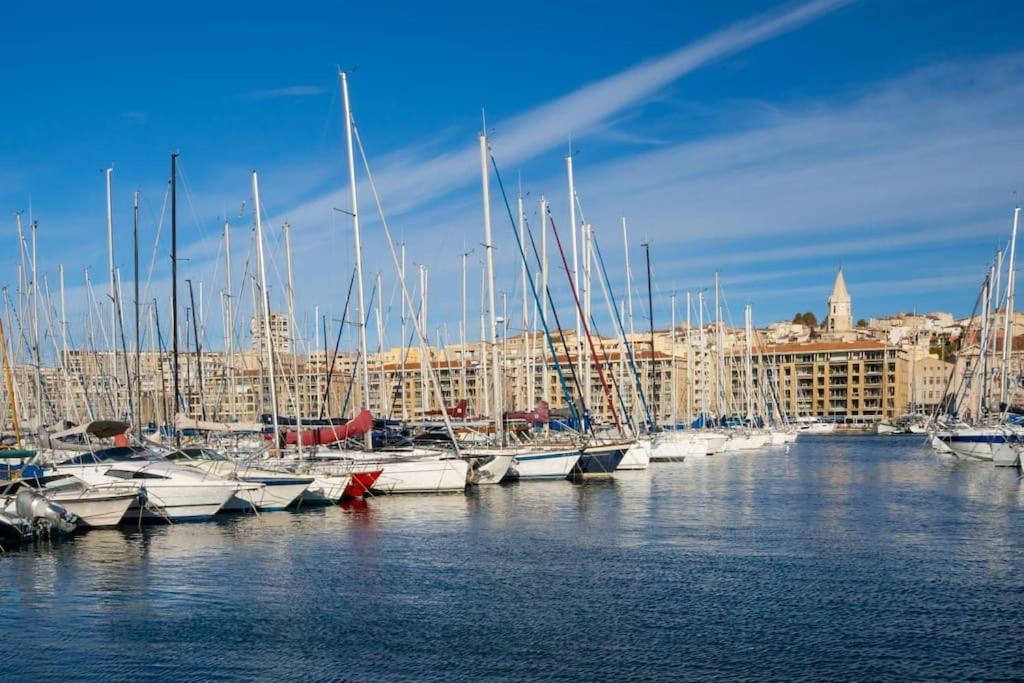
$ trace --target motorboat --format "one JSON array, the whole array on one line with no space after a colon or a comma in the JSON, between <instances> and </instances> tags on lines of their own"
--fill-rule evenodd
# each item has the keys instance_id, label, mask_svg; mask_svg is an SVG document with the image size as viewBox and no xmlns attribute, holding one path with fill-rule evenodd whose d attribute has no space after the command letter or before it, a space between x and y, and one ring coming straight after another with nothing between
<instances>
[{"instance_id":1,"label":"motorboat","mask_svg":"<svg viewBox=\"0 0 1024 683\"><path fill-rule=\"evenodd\" d=\"M10 483L6 488L8 492L23 488L28 488L34 490L78 517L81 525L90 528L99 528L116 526L123 518L130 507L138 502L139 486L132 482L92 486L77 477L65 473L49 476L23 478Z\"/></svg>"},{"instance_id":2,"label":"motorboat","mask_svg":"<svg viewBox=\"0 0 1024 683\"><path fill-rule=\"evenodd\" d=\"M256 488L240 489L224 507L224 511L248 511L254 509L265 511L283 510L299 500L300 496L315 482L313 477L254 467L232 459L210 448L196 447L185 447L166 456L170 461L230 480L263 485Z\"/></svg>"},{"instance_id":3,"label":"motorboat","mask_svg":"<svg viewBox=\"0 0 1024 683\"><path fill-rule=\"evenodd\" d=\"M161 458L151 451L141 447L116 446L80 454L51 466L50 471L60 474L70 474L92 486L102 486L130 482L136 484L139 490L138 502L129 507L126 517L176 522L210 519L239 491L259 489L262 485L225 479L190 467L184 467Z\"/></svg>"}]
</instances>

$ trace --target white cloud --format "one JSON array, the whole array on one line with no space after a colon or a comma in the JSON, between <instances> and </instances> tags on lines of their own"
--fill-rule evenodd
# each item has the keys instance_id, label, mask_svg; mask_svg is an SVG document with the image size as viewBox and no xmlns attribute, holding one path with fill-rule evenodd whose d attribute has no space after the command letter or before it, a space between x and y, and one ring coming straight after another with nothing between
<instances>
[{"instance_id":1,"label":"white cloud","mask_svg":"<svg viewBox=\"0 0 1024 683\"><path fill-rule=\"evenodd\" d=\"M327 88L323 86L303 85L294 85L279 88L253 91L244 94L245 99L258 100L297 97L305 97L322 95L327 92Z\"/></svg>"}]
</instances>

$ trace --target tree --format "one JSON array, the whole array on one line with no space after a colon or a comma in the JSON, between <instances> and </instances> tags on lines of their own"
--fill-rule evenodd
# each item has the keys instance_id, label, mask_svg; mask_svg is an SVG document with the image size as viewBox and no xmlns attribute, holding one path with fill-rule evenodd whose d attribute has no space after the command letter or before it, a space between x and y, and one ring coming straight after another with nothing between
<instances>
[{"instance_id":1,"label":"tree","mask_svg":"<svg viewBox=\"0 0 1024 683\"><path fill-rule=\"evenodd\" d=\"M868 325L867 321L863 319L859 319L856 324L857 329L858 328L866 328Z\"/></svg>"},{"instance_id":2,"label":"tree","mask_svg":"<svg viewBox=\"0 0 1024 683\"><path fill-rule=\"evenodd\" d=\"M798 324L813 328L817 327L818 322L814 313L810 311L801 313L799 312L794 315L792 322L794 324Z\"/></svg>"}]
</instances>

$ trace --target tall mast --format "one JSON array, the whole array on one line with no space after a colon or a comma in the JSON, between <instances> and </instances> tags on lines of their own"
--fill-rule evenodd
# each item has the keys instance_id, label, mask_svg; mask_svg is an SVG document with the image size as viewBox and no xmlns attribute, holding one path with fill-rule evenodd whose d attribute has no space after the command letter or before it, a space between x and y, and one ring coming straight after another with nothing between
<instances>
[{"instance_id":1,"label":"tall mast","mask_svg":"<svg viewBox=\"0 0 1024 683\"><path fill-rule=\"evenodd\" d=\"M575 192L572 154L570 147L570 152L566 159L568 187L568 192L571 238L572 260L572 283L578 283L578 261L577 228ZM580 312L576 310L576 354L577 376L582 377L582 360L583 350Z\"/></svg>"},{"instance_id":2,"label":"tall mast","mask_svg":"<svg viewBox=\"0 0 1024 683\"><path fill-rule=\"evenodd\" d=\"M632 275L626 216L621 216L621 222L623 237L625 270L626 288L626 295L623 316L628 319L628 337L623 329L623 335L626 346L623 351L625 355L629 353L628 345L633 343L633 337L635 333L633 315ZM640 405L639 389L634 382L633 391L633 417L635 418L639 415Z\"/></svg>"},{"instance_id":3,"label":"tall mast","mask_svg":"<svg viewBox=\"0 0 1024 683\"><path fill-rule=\"evenodd\" d=\"M78 413L77 405L72 410L72 402L71 389L68 369L69 364L66 305L64 279L64 266L61 262L59 265L59 280L60 290L62 358L62 364L64 378L65 390L65 402L66 400L65 412L69 418L73 415L77 418Z\"/></svg>"},{"instance_id":4,"label":"tall mast","mask_svg":"<svg viewBox=\"0 0 1024 683\"><path fill-rule=\"evenodd\" d=\"M461 267L461 310L460 333L460 343L461 347L460 360L461 395L463 399L468 399L467 370L467 328L468 322L467 299L467 266L468 252L463 252L460 257Z\"/></svg>"},{"instance_id":5,"label":"tall mast","mask_svg":"<svg viewBox=\"0 0 1024 683\"><path fill-rule=\"evenodd\" d=\"M368 404L369 380L367 357L366 324L362 263L360 224L358 205L352 129L353 123L347 81L347 72L339 70L343 99L345 122L345 132L353 225L356 274L358 330L359 328L361 396L364 409ZM364 450L372 450L372 430L367 430L364 436Z\"/></svg>"},{"instance_id":6,"label":"tall mast","mask_svg":"<svg viewBox=\"0 0 1024 683\"><path fill-rule=\"evenodd\" d=\"M721 414L723 408L725 387L724 376L722 333L720 297L720 275L716 270L715 277L715 333L716 355L716 364L718 379L719 414Z\"/></svg>"},{"instance_id":7,"label":"tall mast","mask_svg":"<svg viewBox=\"0 0 1024 683\"><path fill-rule=\"evenodd\" d=\"M489 340L491 344L492 368L492 407L495 424L496 443L505 446L505 436L504 432L501 381L497 342L497 333L493 244L491 220L487 138L486 131L479 135L483 206L487 279L487 291L489 306Z\"/></svg>"},{"instance_id":8,"label":"tall mast","mask_svg":"<svg viewBox=\"0 0 1024 683\"><path fill-rule=\"evenodd\" d=\"M298 367L298 350L297 323L294 304L294 287L291 246L290 238L291 226L286 222L283 227L286 252L287 296L291 331L293 336L291 340L292 372L294 384L294 390L292 394L296 421L297 448L300 459L303 455L302 432L302 410L300 394L300 385Z\"/></svg>"},{"instance_id":9,"label":"tall mast","mask_svg":"<svg viewBox=\"0 0 1024 683\"><path fill-rule=\"evenodd\" d=\"M621 219L623 235L626 284L626 293L627 311L629 326L629 334L632 335L635 333L633 326L633 306L632 283L632 276L629 247L627 225L625 215Z\"/></svg>"},{"instance_id":10,"label":"tall mast","mask_svg":"<svg viewBox=\"0 0 1024 683\"><path fill-rule=\"evenodd\" d=\"M378 342L378 360L379 372L378 376L379 386L379 408L383 416L390 416L390 410L388 404L388 394L385 390L385 375L384 358L385 346L383 316L382 308L383 304L382 275L379 271L376 276L376 286L377 290L376 305L376 319Z\"/></svg>"},{"instance_id":11,"label":"tall mast","mask_svg":"<svg viewBox=\"0 0 1024 683\"><path fill-rule=\"evenodd\" d=\"M541 309L541 319L545 330L547 330L547 316L549 275L547 233L545 222L548 211L547 199L543 195L540 199L540 251L541 285L540 289ZM542 398L546 403L550 404L551 399L549 381L549 368L547 351L542 348L541 352L543 356L542 373ZM549 426L545 424L545 430Z\"/></svg>"},{"instance_id":12,"label":"tall mast","mask_svg":"<svg viewBox=\"0 0 1024 683\"><path fill-rule=\"evenodd\" d=\"M673 293L670 298L671 318L671 324L670 339L671 343L670 360L670 374L671 378L670 391L670 398L671 424L674 431L678 426L677 392L676 353L676 295Z\"/></svg>"},{"instance_id":13,"label":"tall mast","mask_svg":"<svg viewBox=\"0 0 1024 683\"><path fill-rule=\"evenodd\" d=\"M423 332L425 339L428 332L428 273L426 265L422 264L419 266L420 278L420 294L421 298L420 311L420 328ZM420 379L421 411L425 417L430 408L430 396L428 388L428 367L429 359L427 355L427 346L423 345L420 362ZM444 405L439 407L444 412Z\"/></svg>"},{"instance_id":14,"label":"tall mast","mask_svg":"<svg viewBox=\"0 0 1024 683\"><path fill-rule=\"evenodd\" d=\"M1013 223L1010 241L1006 290L1006 301L1004 315L1004 329L1002 355L1002 364L1000 394L1000 402L1008 403L1008 379L1010 355L1012 347L1012 337L1014 310L1015 284L1015 252L1017 232L1020 212L1020 206L1014 208Z\"/></svg>"},{"instance_id":15,"label":"tall mast","mask_svg":"<svg viewBox=\"0 0 1024 683\"><path fill-rule=\"evenodd\" d=\"M36 368L35 376L36 381L37 427L42 425L43 413L43 402L42 365L39 320L39 298L37 260L37 240L38 224L36 220L31 223L31 274L32 318ZM115 383L115 398L117 393ZM113 329L111 333L113 341Z\"/></svg>"},{"instance_id":16,"label":"tall mast","mask_svg":"<svg viewBox=\"0 0 1024 683\"><path fill-rule=\"evenodd\" d=\"M686 420L688 425L692 425L693 419L694 389L694 376L693 351L691 321L691 293L688 291L686 295L686 330L685 347L687 370L686 374L687 380L687 399Z\"/></svg>"},{"instance_id":17,"label":"tall mast","mask_svg":"<svg viewBox=\"0 0 1024 683\"><path fill-rule=\"evenodd\" d=\"M408 309L412 305L407 303L404 290L401 299L401 310L400 369L400 397L402 408L402 417L403 421L408 421L408 408L406 398L406 369L405 365L406 339L406 329ZM406 246L404 241L401 246L400 278L404 289L406 279Z\"/></svg>"},{"instance_id":18,"label":"tall mast","mask_svg":"<svg viewBox=\"0 0 1024 683\"><path fill-rule=\"evenodd\" d=\"M707 412L708 408L707 401L707 384L706 361L706 341L704 321L704 294L703 290L698 290L699 341L701 390L701 414L700 421L702 426L706 426Z\"/></svg>"},{"instance_id":19,"label":"tall mast","mask_svg":"<svg viewBox=\"0 0 1024 683\"><path fill-rule=\"evenodd\" d=\"M231 249L229 223L225 219L224 224L225 272L226 296L227 303L225 309L225 347L227 359L227 369L229 401L229 407L232 420L238 420L236 397L236 389L234 377L234 358L233 335L234 330Z\"/></svg>"},{"instance_id":20,"label":"tall mast","mask_svg":"<svg viewBox=\"0 0 1024 683\"><path fill-rule=\"evenodd\" d=\"M178 325L178 296L177 273L177 233L176 178L176 169L177 153L171 153L171 262L172 284L171 318L173 391L172 398L172 404L173 408L171 418L175 436L176 446L180 448L180 435L175 423L179 405L179 387L180 377L179 354Z\"/></svg>"},{"instance_id":21,"label":"tall mast","mask_svg":"<svg viewBox=\"0 0 1024 683\"><path fill-rule=\"evenodd\" d=\"M480 347L481 365L478 380L482 377L482 391L478 390L477 397L483 396L483 415L491 414L490 387L490 380L488 374L488 358L486 322L487 297L486 274L486 267L481 262L480 281Z\"/></svg>"},{"instance_id":22,"label":"tall mast","mask_svg":"<svg viewBox=\"0 0 1024 683\"><path fill-rule=\"evenodd\" d=\"M139 275L139 223L138 219L139 211L139 191L135 190L133 198L133 233L134 265L133 269L134 293L135 363L136 407L137 415L132 417L136 425L136 437L140 442L142 437L141 368L141 339Z\"/></svg>"},{"instance_id":23,"label":"tall mast","mask_svg":"<svg viewBox=\"0 0 1024 683\"><path fill-rule=\"evenodd\" d=\"M985 401L985 385L987 381L987 349L989 329L989 305L991 282L991 275L989 275L984 282L982 293L982 317L981 340L979 346L979 356L976 366L976 383L977 389L975 418L976 424L981 422L983 408Z\"/></svg>"},{"instance_id":24,"label":"tall mast","mask_svg":"<svg viewBox=\"0 0 1024 683\"><path fill-rule=\"evenodd\" d=\"M521 274L522 304L521 319L523 347L523 376L522 380L523 390L523 408L528 410L531 406L533 387L529 382L530 370L529 343L530 337L527 292L528 285L527 276L526 260L521 258ZM517 202L520 242L526 245L524 200L520 190Z\"/></svg>"},{"instance_id":25,"label":"tall mast","mask_svg":"<svg viewBox=\"0 0 1024 683\"><path fill-rule=\"evenodd\" d=\"M581 227L582 237L582 270L581 289L583 309L583 320L585 329L591 325L591 261L592 239L592 226L585 221ZM584 361L584 371L583 375L585 394L587 405L592 405L592 367L594 362L599 362L597 358L593 358L588 344L583 347Z\"/></svg>"},{"instance_id":26,"label":"tall mast","mask_svg":"<svg viewBox=\"0 0 1024 683\"><path fill-rule=\"evenodd\" d=\"M117 298L115 275L112 214L112 184L111 184L113 168L109 166L105 171L106 205L106 215L108 250L108 265L111 327L110 327L111 376L114 381L115 389L114 393L115 413L118 409L117 371L116 352L116 320Z\"/></svg>"},{"instance_id":27,"label":"tall mast","mask_svg":"<svg viewBox=\"0 0 1024 683\"><path fill-rule=\"evenodd\" d=\"M753 420L754 415L753 392L752 347L752 312L751 305L747 304L744 311L745 319L745 356L744 360L745 376L746 410L748 420Z\"/></svg>"},{"instance_id":28,"label":"tall mast","mask_svg":"<svg viewBox=\"0 0 1024 683\"><path fill-rule=\"evenodd\" d=\"M650 387L652 411L652 419L656 426L658 418L658 393L656 385L655 340L653 313L653 298L650 254L649 250L650 244L646 242L642 245L645 251L647 281L650 347L650 371L651 383Z\"/></svg>"},{"instance_id":29,"label":"tall mast","mask_svg":"<svg viewBox=\"0 0 1024 683\"><path fill-rule=\"evenodd\" d=\"M261 218L258 177L255 169L252 173L253 199L256 222L257 255L260 283L260 295L265 339L264 343L267 348L268 370L271 395L271 405L273 428L273 443L276 450L280 438L277 393L274 364L274 352L271 332L269 298L266 283L266 275Z\"/></svg>"}]
</instances>

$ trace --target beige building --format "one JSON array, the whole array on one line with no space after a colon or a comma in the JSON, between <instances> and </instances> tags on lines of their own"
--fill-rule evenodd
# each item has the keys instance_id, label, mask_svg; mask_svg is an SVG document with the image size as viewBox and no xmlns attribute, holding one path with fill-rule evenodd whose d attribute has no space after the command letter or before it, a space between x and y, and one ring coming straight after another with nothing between
<instances>
[{"instance_id":1,"label":"beige building","mask_svg":"<svg viewBox=\"0 0 1024 683\"><path fill-rule=\"evenodd\" d=\"M907 399L906 363L898 349L873 341L823 342L804 344L787 344L763 347L753 360L753 383L756 391L764 387L763 393L774 397L779 409L790 417L804 416L842 418L868 422L897 417L903 413ZM741 369L734 369L733 387L742 382Z\"/></svg>"}]
</instances>

